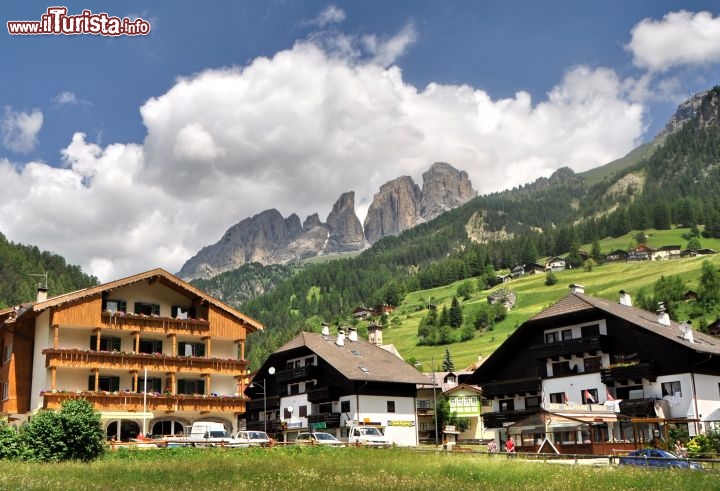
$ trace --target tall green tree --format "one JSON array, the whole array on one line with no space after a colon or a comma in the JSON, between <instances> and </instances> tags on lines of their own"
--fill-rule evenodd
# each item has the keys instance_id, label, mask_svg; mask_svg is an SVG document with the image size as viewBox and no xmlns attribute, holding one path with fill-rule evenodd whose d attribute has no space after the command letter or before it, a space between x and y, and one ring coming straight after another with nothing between
<instances>
[{"instance_id":1,"label":"tall green tree","mask_svg":"<svg viewBox=\"0 0 720 491\"><path fill-rule=\"evenodd\" d=\"M448 347L445 348L445 353L443 361L441 366L443 371L448 372L454 371L455 369L454 363L452 359L450 351Z\"/></svg>"},{"instance_id":2,"label":"tall green tree","mask_svg":"<svg viewBox=\"0 0 720 491\"><path fill-rule=\"evenodd\" d=\"M708 261L703 261L698 294L700 303L705 307L716 305L720 300L720 275L715 267Z\"/></svg>"},{"instance_id":3,"label":"tall green tree","mask_svg":"<svg viewBox=\"0 0 720 491\"><path fill-rule=\"evenodd\" d=\"M453 296L450 309L448 313L448 323L451 327L456 329L462 326L463 322L463 311L458 300L456 296Z\"/></svg>"}]
</instances>

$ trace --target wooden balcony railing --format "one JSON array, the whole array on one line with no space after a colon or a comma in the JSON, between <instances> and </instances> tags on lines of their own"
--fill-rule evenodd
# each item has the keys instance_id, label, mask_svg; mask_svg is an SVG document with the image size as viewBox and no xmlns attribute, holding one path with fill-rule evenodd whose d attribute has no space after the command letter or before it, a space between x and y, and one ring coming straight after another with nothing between
<instances>
[{"instance_id":1,"label":"wooden balcony railing","mask_svg":"<svg viewBox=\"0 0 720 491\"><path fill-rule=\"evenodd\" d=\"M535 345L530 348L538 359L555 358L562 356L581 355L584 353L594 353L598 351L603 351L606 344L606 336L597 335L593 336L588 336L560 341L552 343Z\"/></svg>"},{"instance_id":2,"label":"wooden balcony railing","mask_svg":"<svg viewBox=\"0 0 720 491\"><path fill-rule=\"evenodd\" d=\"M612 385L617 382L624 383L631 381L641 382L644 378L654 383L657 377L655 369L652 363L648 362L642 362L629 365L601 369L601 381L607 385Z\"/></svg>"},{"instance_id":3,"label":"wooden balcony railing","mask_svg":"<svg viewBox=\"0 0 720 491\"><path fill-rule=\"evenodd\" d=\"M533 378L506 380L508 381L490 382L482 385L483 398L491 398L504 396L523 395L532 395L540 392L542 388L542 380L538 377L531 377Z\"/></svg>"},{"instance_id":4,"label":"wooden balcony railing","mask_svg":"<svg viewBox=\"0 0 720 491\"><path fill-rule=\"evenodd\" d=\"M244 374L249 363L245 360L219 359L215 358L193 357L114 352L73 349L55 349L49 348L42 351L46 358L46 367L120 368L130 370L140 370L146 367L150 370L168 372L202 373L221 374L237 376Z\"/></svg>"},{"instance_id":5,"label":"wooden balcony railing","mask_svg":"<svg viewBox=\"0 0 720 491\"><path fill-rule=\"evenodd\" d=\"M178 319L169 317L149 316L125 313L102 312L102 322L110 328L115 328L125 330L131 330L136 329L148 332L181 333L201 333L209 331L210 325L209 321L198 319Z\"/></svg>"},{"instance_id":6,"label":"wooden balcony railing","mask_svg":"<svg viewBox=\"0 0 720 491\"><path fill-rule=\"evenodd\" d=\"M245 398L241 396L170 395L147 395L145 408L151 412L164 412L168 413L184 411L190 411L209 412L216 411L240 413L245 412ZM99 411L119 411L138 412L142 415L144 404L144 397L142 393L120 392L115 393L101 392L48 392L42 392L43 402L43 407L47 409L59 409L64 401L74 399L85 399L92 403L95 409Z\"/></svg>"},{"instance_id":7,"label":"wooden balcony railing","mask_svg":"<svg viewBox=\"0 0 720 491\"><path fill-rule=\"evenodd\" d=\"M277 372L276 379L278 383L284 383L317 378L319 373L319 367L314 365L297 367Z\"/></svg>"}]
</instances>

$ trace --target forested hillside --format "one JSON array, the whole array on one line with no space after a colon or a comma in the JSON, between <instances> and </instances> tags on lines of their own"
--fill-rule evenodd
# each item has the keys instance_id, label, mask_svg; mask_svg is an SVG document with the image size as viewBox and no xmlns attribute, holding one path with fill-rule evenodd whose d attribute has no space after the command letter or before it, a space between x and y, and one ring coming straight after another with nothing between
<instances>
[{"instance_id":1,"label":"forested hillside","mask_svg":"<svg viewBox=\"0 0 720 491\"><path fill-rule=\"evenodd\" d=\"M46 251L41 251L36 247L9 242L4 235L0 232L0 308L3 308L35 300L38 284L44 282L44 278L32 275L47 273L49 297L99 284L97 278L83 273L79 266L68 265L63 257Z\"/></svg>"},{"instance_id":2,"label":"forested hillside","mask_svg":"<svg viewBox=\"0 0 720 491\"><path fill-rule=\"evenodd\" d=\"M695 118L678 131L669 135L642 159L630 160L632 166L615 168L613 174L591 185L568 168L559 169L551 176L511 190L478 197L458 208L394 237L385 237L359 256L306 267L270 292L242 304L241 308L268 326L266 333L253 337L251 348L252 359L262 359L280 344L302 329L311 329L322 321L337 323L349 322L352 309L360 305L371 306L385 303L397 305L408 292L445 285L462 279L480 276L481 286L489 286L495 279L495 271L555 255L566 255L571 267L581 266L580 244L592 244L590 254L596 263L602 257L598 240L647 229L668 230L674 225L690 227L705 223L704 234L708 237L720 237L720 169L718 165L720 154L720 89L716 88L706 94ZM229 299L230 291L218 289L212 293ZM261 276L265 268L254 271Z\"/></svg>"}]
</instances>

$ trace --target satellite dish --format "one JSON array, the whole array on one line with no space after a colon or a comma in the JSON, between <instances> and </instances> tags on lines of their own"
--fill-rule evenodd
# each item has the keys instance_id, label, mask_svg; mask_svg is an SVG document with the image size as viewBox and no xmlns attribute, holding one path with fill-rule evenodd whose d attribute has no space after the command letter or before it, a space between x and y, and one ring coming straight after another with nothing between
<instances>
[{"instance_id":1,"label":"satellite dish","mask_svg":"<svg viewBox=\"0 0 720 491\"><path fill-rule=\"evenodd\" d=\"M271 376L272 375L275 373L275 369L274 367L270 367L268 370L268 372Z\"/></svg>"},{"instance_id":2,"label":"satellite dish","mask_svg":"<svg viewBox=\"0 0 720 491\"><path fill-rule=\"evenodd\" d=\"M293 411L293 407L291 406L287 408L287 411L290 413L294 412Z\"/></svg>"}]
</instances>

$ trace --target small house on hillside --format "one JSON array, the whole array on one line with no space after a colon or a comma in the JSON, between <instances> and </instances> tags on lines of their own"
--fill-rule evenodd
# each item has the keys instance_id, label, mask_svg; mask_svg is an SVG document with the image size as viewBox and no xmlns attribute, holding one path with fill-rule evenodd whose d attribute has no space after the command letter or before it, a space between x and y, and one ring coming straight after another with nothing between
<instances>
[{"instance_id":1,"label":"small house on hillside","mask_svg":"<svg viewBox=\"0 0 720 491\"><path fill-rule=\"evenodd\" d=\"M639 245L629 250L627 260L630 261L642 261L651 259L651 255L655 250L651 248L644 244L639 244Z\"/></svg>"},{"instance_id":2,"label":"small house on hillside","mask_svg":"<svg viewBox=\"0 0 720 491\"><path fill-rule=\"evenodd\" d=\"M546 264L545 269L553 272L563 271L567 268L567 263L565 259L560 257L553 257L548 260Z\"/></svg>"},{"instance_id":3,"label":"small house on hillside","mask_svg":"<svg viewBox=\"0 0 720 491\"><path fill-rule=\"evenodd\" d=\"M625 261L628 259L628 251L620 249L616 249L606 255L606 261L610 262Z\"/></svg>"},{"instance_id":4,"label":"small house on hillside","mask_svg":"<svg viewBox=\"0 0 720 491\"><path fill-rule=\"evenodd\" d=\"M652 251L650 255L652 260L662 260L677 259L681 257L681 246L677 245L669 245L667 246L663 246L656 250Z\"/></svg>"}]
</instances>

